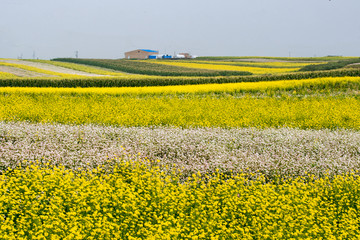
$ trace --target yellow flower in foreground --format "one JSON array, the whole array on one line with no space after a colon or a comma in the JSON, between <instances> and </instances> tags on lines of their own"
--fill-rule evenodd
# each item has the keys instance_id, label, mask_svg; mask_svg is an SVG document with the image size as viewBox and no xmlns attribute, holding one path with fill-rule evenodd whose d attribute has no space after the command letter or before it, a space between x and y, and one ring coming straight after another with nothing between
<instances>
[{"instance_id":1,"label":"yellow flower in foreground","mask_svg":"<svg viewBox=\"0 0 360 240\"><path fill-rule=\"evenodd\" d=\"M339 239L343 238L352 239L359 236L359 214L360 194L360 178L352 174L337 176L333 179L325 178L309 181L303 178L285 180L279 184L268 182L259 177L250 181L247 175L225 175L218 173L204 175L196 174L184 182L179 182L179 176L170 175L165 178L162 172L157 168L150 168L139 161L133 162L119 162L108 172L75 172L62 167L42 168L35 166L23 170L17 169L0 176L0 235L2 239L26 239L30 238L45 239L265 239L269 238L280 239Z\"/></svg>"}]
</instances>

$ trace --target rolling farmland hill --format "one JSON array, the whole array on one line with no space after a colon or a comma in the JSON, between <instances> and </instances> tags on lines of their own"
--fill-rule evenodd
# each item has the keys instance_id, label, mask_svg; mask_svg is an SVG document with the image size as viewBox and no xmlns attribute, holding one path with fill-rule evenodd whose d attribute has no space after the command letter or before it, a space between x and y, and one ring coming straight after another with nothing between
<instances>
[{"instance_id":1,"label":"rolling farmland hill","mask_svg":"<svg viewBox=\"0 0 360 240\"><path fill-rule=\"evenodd\" d=\"M354 239L359 236L360 172L360 73L356 58L326 57L322 58L216 57L203 57L190 60L146 60L76 59L32 60L0 59L0 235L7 239L26 239L36 235L37 239L112 239L177 239L223 239L289 239L294 237L306 239Z\"/></svg>"}]
</instances>

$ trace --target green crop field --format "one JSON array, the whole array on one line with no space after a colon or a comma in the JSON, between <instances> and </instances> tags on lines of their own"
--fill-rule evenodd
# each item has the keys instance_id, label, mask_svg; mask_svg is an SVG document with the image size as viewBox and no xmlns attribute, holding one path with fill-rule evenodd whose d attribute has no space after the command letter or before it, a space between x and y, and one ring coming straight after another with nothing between
<instances>
[{"instance_id":1,"label":"green crop field","mask_svg":"<svg viewBox=\"0 0 360 240\"><path fill-rule=\"evenodd\" d=\"M142 61L124 60L92 59L64 59L58 58L53 61L69 62L74 63L85 64L89 65L117 70L129 73L150 75L163 76L216 76L247 75L251 75L251 73L246 71L227 71L202 69L190 68L185 68L174 66L158 65L148 61Z\"/></svg>"}]
</instances>

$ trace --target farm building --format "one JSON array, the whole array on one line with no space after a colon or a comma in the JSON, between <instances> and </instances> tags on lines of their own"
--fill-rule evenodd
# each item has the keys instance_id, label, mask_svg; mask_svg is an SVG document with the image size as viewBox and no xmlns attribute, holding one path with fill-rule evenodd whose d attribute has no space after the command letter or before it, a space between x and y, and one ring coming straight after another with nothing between
<instances>
[{"instance_id":1,"label":"farm building","mask_svg":"<svg viewBox=\"0 0 360 240\"><path fill-rule=\"evenodd\" d=\"M195 58L198 56L192 55L189 53L178 53L180 54L176 54L174 57L174 58L179 59L188 59Z\"/></svg>"},{"instance_id":2,"label":"farm building","mask_svg":"<svg viewBox=\"0 0 360 240\"><path fill-rule=\"evenodd\" d=\"M138 50L128 51L130 52L125 52L125 58L128 59L145 59L149 58L150 55L157 55L158 53L158 51L146 49L136 49Z\"/></svg>"},{"instance_id":3,"label":"farm building","mask_svg":"<svg viewBox=\"0 0 360 240\"><path fill-rule=\"evenodd\" d=\"M184 56L184 58L188 58L186 59L191 58L193 57L188 53L179 53L180 56Z\"/></svg>"}]
</instances>

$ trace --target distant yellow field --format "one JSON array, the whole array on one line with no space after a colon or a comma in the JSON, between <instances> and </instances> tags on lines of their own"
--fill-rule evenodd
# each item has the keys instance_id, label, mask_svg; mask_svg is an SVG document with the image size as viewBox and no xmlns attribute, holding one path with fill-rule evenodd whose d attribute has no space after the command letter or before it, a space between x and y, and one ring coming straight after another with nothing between
<instances>
[{"instance_id":1,"label":"distant yellow field","mask_svg":"<svg viewBox=\"0 0 360 240\"><path fill-rule=\"evenodd\" d=\"M264 67L268 66L270 67L289 68L298 68L306 66L312 64L316 65L319 64L323 64L327 62L302 63L300 62L257 62L237 61L213 61L191 60L191 62L201 64L212 64L231 65L246 65ZM180 61L183 62L185 61Z\"/></svg>"},{"instance_id":2,"label":"distant yellow field","mask_svg":"<svg viewBox=\"0 0 360 240\"><path fill-rule=\"evenodd\" d=\"M195 63L185 62L177 62L157 61L150 61L153 63L167 65L199 69L213 70L232 71L245 71L250 72L254 74L265 74L280 73L291 72L299 70L301 68L271 68L255 67L237 66L231 65L207 64Z\"/></svg>"}]
</instances>

